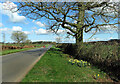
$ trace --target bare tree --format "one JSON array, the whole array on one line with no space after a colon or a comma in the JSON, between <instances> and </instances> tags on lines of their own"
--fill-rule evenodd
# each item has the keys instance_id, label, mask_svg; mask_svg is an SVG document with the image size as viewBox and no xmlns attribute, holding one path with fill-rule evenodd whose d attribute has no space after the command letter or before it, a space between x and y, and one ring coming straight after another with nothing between
<instances>
[{"instance_id":1,"label":"bare tree","mask_svg":"<svg viewBox=\"0 0 120 84\"><path fill-rule=\"evenodd\" d=\"M92 30L95 30L95 32L93 35L98 31L103 30L109 25L109 26L114 27L119 23L118 20L118 8L119 3L115 2L111 2L107 1L109 2L20 2L18 6L18 12L19 10L21 14L31 19L38 20L43 19L47 18L46 19L50 21L49 23L50 23L49 29L54 30L52 31L57 32L61 27L67 30L69 30L67 33L67 34L75 37L76 38L77 52L78 50L77 54L81 50L83 42L83 31L86 33Z\"/></svg>"},{"instance_id":2,"label":"bare tree","mask_svg":"<svg viewBox=\"0 0 120 84\"><path fill-rule=\"evenodd\" d=\"M26 41L27 37L27 36L24 32L18 31L16 31L12 33L11 39L17 42L18 43Z\"/></svg>"}]
</instances>

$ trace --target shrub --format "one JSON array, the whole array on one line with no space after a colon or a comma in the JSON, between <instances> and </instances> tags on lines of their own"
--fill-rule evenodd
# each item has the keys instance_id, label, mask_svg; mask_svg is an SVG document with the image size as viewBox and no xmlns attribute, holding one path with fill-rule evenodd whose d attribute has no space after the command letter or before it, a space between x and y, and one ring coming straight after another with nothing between
<instances>
[{"instance_id":1,"label":"shrub","mask_svg":"<svg viewBox=\"0 0 120 84\"><path fill-rule=\"evenodd\" d=\"M97 42L93 44L86 43L84 44L81 50L82 51L79 55L79 59L85 60L93 64L94 65L98 66L98 67L107 72L108 72L109 75L113 75L115 78L113 79L120 80L120 76L119 78L120 74L119 72L120 64L120 43L118 46L118 44L114 42L114 43L109 42L105 43L98 42L97 44ZM75 58L76 57L75 54L75 44L63 44L60 46L64 52L71 55ZM82 63L78 64L78 65L82 65L80 64ZM75 64L74 61L73 63Z\"/></svg>"}]
</instances>

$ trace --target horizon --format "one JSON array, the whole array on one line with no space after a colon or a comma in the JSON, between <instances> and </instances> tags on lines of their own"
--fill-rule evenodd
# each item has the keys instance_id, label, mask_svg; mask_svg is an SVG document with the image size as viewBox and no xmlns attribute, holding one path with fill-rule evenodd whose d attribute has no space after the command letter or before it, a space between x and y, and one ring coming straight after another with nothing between
<instances>
[{"instance_id":1,"label":"horizon","mask_svg":"<svg viewBox=\"0 0 120 84\"><path fill-rule=\"evenodd\" d=\"M104 41L104 40L101 40L101 41L88 41L88 42L107 42L107 41L112 41L112 40L120 40L120 39L110 39L110 40ZM32 41L32 44L33 42L55 42L55 43L58 43L58 42L55 41L43 41L42 39L41 41ZM16 43L16 42L7 42L7 43ZM59 43L68 43L68 42L59 42ZM3 42L0 42L0 43L3 43ZM83 43L85 43L84 41ZM69 42L70 43L70 42Z\"/></svg>"}]
</instances>

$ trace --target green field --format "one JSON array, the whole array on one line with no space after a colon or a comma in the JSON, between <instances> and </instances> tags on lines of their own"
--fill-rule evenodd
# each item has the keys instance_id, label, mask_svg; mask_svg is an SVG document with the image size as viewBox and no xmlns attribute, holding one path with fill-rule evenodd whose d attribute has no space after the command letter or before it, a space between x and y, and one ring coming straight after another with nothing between
<instances>
[{"instance_id":1,"label":"green field","mask_svg":"<svg viewBox=\"0 0 120 84\"><path fill-rule=\"evenodd\" d=\"M44 45L46 44L27 44L25 45L30 45L28 46L32 45L37 47L29 48L17 49L12 49L2 50L2 52L0 52L0 55L4 55L3 56L7 54L14 53L27 50L38 48L40 48L44 46L48 47L50 45L48 44ZM10 46L22 46L24 44L19 45L21 44L5 44L3 45Z\"/></svg>"},{"instance_id":2,"label":"green field","mask_svg":"<svg viewBox=\"0 0 120 84\"><path fill-rule=\"evenodd\" d=\"M21 82L110 82L112 81L108 76L107 74L93 66L92 65L84 67L80 67L75 64L74 65L70 64L68 60L70 59L69 55L67 54L63 54L59 48L56 48L54 47L52 48L48 51L46 53L40 60L32 69L25 77ZM99 77L98 78L94 78L94 75L96 75L99 74Z\"/></svg>"},{"instance_id":3,"label":"green field","mask_svg":"<svg viewBox=\"0 0 120 84\"><path fill-rule=\"evenodd\" d=\"M4 55L12 53L14 53L27 50L34 49L36 48L25 48L23 49L11 49L2 51L0 54Z\"/></svg>"},{"instance_id":4,"label":"green field","mask_svg":"<svg viewBox=\"0 0 120 84\"><path fill-rule=\"evenodd\" d=\"M20 46L21 47L26 45L31 46L35 46L40 47L44 45L46 44L33 44L27 43L29 44L25 43L24 44L22 43L18 44L16 43L14 44L10 43L12 44L6 43L8 44L3 44L1 45L10 46Z\"/></svg>"}]
</instances>

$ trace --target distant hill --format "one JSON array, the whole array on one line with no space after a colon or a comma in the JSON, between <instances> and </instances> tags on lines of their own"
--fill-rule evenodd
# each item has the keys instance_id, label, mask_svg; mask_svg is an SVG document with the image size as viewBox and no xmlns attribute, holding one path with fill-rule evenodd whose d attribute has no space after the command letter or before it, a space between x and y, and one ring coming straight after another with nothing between
<instances>
[{"instance_id":1,"label":"distant hill","mask_svg":"<svg viewBox=\"0 0 120 84\"><path fill-rule=\"evenodd\" d=\"M34 44L38 43L39 44L43 43L46 44L55 43L57 42L47 41L35 41L37 42L32 42L32 44Z\"/></svg>"},{"instance_id":2,"label":"distant hill","mask_svg":"<svg viewBox=\"0 0 120 84\"><path fill-rule=\"evenodd\" d=\"M120 43L120 39L111 39L107 41L98 41L86 42L87 43L92 43L92 44L96 43L109 44L113 44L114 42L119 43Z\"/></svg>"},{"instance_id":3,"label":"distant hill","mask_svg":"<svg viewBox=\"0 0 120 84\"><path fill-rule=\"evenodd\" d=\"M119 43L120 43L120 39L111 39L108 41L112 41L110 42L115 41Z\"/></svg>"}]
</instances>

